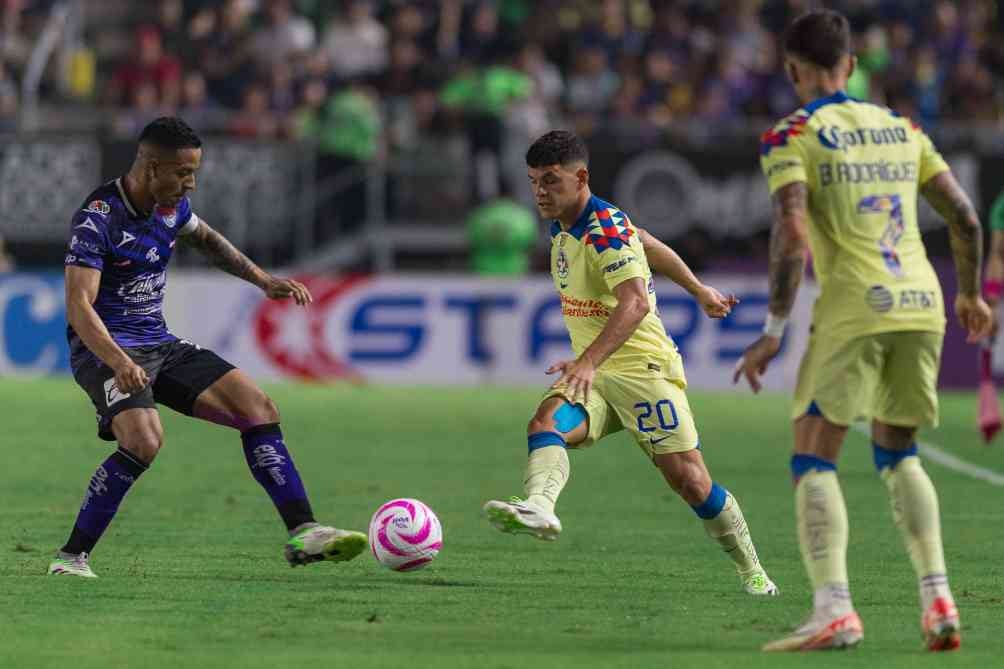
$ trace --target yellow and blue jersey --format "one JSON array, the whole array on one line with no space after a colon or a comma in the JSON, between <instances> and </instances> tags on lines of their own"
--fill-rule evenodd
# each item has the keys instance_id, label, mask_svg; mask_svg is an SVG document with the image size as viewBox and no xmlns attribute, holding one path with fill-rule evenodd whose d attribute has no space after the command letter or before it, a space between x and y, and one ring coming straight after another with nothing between
<instances>
[{"instance_id":1,"label":"yellow and blue jersey","mask_svg":"<svg viewBox=\"0 0 1004 669\"><path fill-rule=\"evenodd\" d=\"M841 91L803 106L761 137L761 163L771 193L794 182L807 183L809 212L808 232L815 273L821 291L814 307L813 323L817 334L840 337L895 331L944 331L945 323L942 290L924 249L917 221L917 201L920 185L949 168L928 137L916 124L886 108L853 99Z\"/></svg>"},{"instance_id":2,"label":"yellow and blue jersey","mask_svg":"<svg viewBox=\"0 0 1004 669\"><path fill-rule=\"evenodd\" d=\"M575 224L565 232L556 221L552 223L551 271L555 286L559 293L563 318L569 331L574 352L577 357L593 342L603 329L617 304L614 288L625 280L641 279L647 287L650 311L630 338L601 365L603 371L611 372L641 369L680 368L679 356L658 315L652 275L637 231L626 214L615 206L593 195Z\"/></svg>"}]
</instances>

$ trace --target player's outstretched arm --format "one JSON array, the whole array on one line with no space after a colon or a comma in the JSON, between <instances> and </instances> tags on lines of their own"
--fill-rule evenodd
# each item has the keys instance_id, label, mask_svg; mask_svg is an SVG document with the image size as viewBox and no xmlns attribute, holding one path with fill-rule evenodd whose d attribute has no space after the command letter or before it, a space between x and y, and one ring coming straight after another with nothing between
<instances>
[{"instance_id":1,"label":"player's outstretched arm","mask_svg":"<svg viewBox=\"0 0 1004 669\"><path fill-rule=\"evenodd\" d=\"M198 225L190 234L179 237L184 241L204 254L215 266L260 288L272 299L293 298L297 304L304 305L311 303L313 298L306 286L294 280L274 277L260 268L222 235L200 219Z\"/></svg>"},{"instance_id":2,"label":"player's outstretched arm","mask_svg":"<svg viewBox=\"0 0 1004 669\"><path fill-rule=\"evenodd\" d=\"M724 295L712 287L702 283L673 249L643 229L638 228L639 237L642 243L649 266L657 272L667 277L690 293L698 302L707 315L712 318L725 318L738 301L735 295Z\"/></svg>"},{"instance_id":3,"label":"player's outstretched arm","mask_svg":"<svg viewBox=\"0 0 1004 669\"><path fill-rule=\"evenodd\" d=\"M93 307L93 303L97 297L101 278L101 271L91 268L70 265L65 267L65 296L67 320L86 347L111 369L115 371L116 383L119 390L125 393L132 393L141 390L148 382L147 374L143 368L135 364L113 339L102 320Z\"/></svg>"},{"instance_id":4,"label":"player's outstretched arm","mask_svg":"<svg viewBox=\"0 0 1004 669\"><path fill-rule=\"evenodd\" d=\"M754 392L758 392L761 387L759 378L766 370L769 363L780 349L781 338L796 297L806 263L807 242L808 190L805 182L793 182L776 190L773 196L774 217L769 246L768 290L769 294L768 313L763 335L747 348L735 368L733 383L745 376Z\"/></svg>"},{"instance_id":5,"label":"player's outstretched arm","mask_svg":"<svg viewBox=\"0 0 1004 669\"><path fill-rule=\"evenodd\" d=\"M575 403L580 395L587 401L596 369L628 340L638 327L650 310L647 288L643 279L633 278L622 281L613 288L613 292L619 302L609 317L604 327L587 349L576 360L559 362L549 368L546 373L550 374L561 371L561 375L551 388L561 385L566 385L569 400Z\"/></svg>"},{"instance_id":6,"label":"player's outstretched arm","mask_svg":"<svg viewBox=\"0 0 1004 669\"><path fill-rule=\"evenodd\" d=\"M960 323L969 333L968 341L974 342L986 336L992 327L992 319L990 309L980 295L980 281L982 258L982 227L972 203L951 172L946 170L937 174L924 183L921 190L922 195L945 220L948 226L954 263L956 271L958 291L955 302L955 311Z\"/></svg>"}]
</instances>

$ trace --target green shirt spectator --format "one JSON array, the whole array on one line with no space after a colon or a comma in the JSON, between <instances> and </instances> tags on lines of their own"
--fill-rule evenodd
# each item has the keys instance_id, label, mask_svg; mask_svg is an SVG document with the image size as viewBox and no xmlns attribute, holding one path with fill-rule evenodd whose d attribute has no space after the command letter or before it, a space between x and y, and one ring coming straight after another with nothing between
<instances>
[{"instance_id":1,"label":"green shirt spectator","mask_svg":"<svg viewBox=\"0 0 1004 669\"><path fill-rule=\"evenodd\" d=\"M990 229L1004 232L1004 191L995 199L990 211L989 221Z\"/></svg>"},{"instance_id":2,"label":"green shirt spectator","mask_svg":"<svg viewBox=\"0 0 1004 669\"><path fill-rule=\"evenodd\" d=\"M379 109L372 97L362 90L352 88L333 95L322 108L319 116L308 117L303 124L303 131L305 135L313 137L317 140L319 150L325 153L360 162L367 162L373 159L377 153L382 126Z\"/></svg>"},{"instance_id":3,"label":"green shirt spectator","mask_svg":"<svg viewBox=\"0 0 1004 669\"><path fill-rule=\"evenodd\" d=\"M460 73L446 84L441 93L442 103L446 106L494 116L502 116L510 102L528 97L532 91L532 80L523 73L506 66L492 66L483 69L471 68Z\"/></svg>"},{"instance_id":4,"label":"green shirt spectator","mask_svg":"<svg viewBox=\"0 0 1004 669\"><path fill-rule=\"evenodd\" d=\"M529 255L537 238L538 228L535 214L520 203L507 198L500 198L475 208L469 215L467 221L468 235L472 251L472 265L475 272L484 275L502 275L515 276L525 274L529 267Z\"/></svg>"}]
</instances>

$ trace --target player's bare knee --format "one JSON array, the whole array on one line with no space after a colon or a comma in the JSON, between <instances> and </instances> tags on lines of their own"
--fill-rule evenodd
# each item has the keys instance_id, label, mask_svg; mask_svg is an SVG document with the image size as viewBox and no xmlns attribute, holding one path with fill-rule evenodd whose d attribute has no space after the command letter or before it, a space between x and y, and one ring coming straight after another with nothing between
<instances>
[{"instance_id":1,"label":"player's bare knee","mask_svg":"<svg viewBox=\"0 0 1004 669\"><path fill-rule=\"evenodd\" d=\"M916 432L916 428L912 427L890 425L876 420L872 424L872 441L885 449L897 451L906 450L912 447L915 441Z\"/></svg>"},{"instance_id":2,"label":"player's bare knee","mask_svg":"<svg viewBox=\"0 0 1004 669\"><path fill-rule=\"evenodd\" d=\"M555 432L555 426L553 418L549 415L542 415L539 413L528 422L527 431L528 436L543 432Z\"/></svg>"},{"instance_id":3,"label":"player's bare knee","mask_svg":"<svg viewBox=\"0 0 1004 669\"><path fill-rule=\"evenodd\" d=\"M708 477L698 474L693 474L689 473L679 482L677 492L684 501L691 505L699 505L705 501L710 493L711 489L711 482Z\"/></svg>"},{"instance_id":4,"label":"player's bare knee","mask_svg":"<svg viewBox=\"0 0 1004 669\"><path fill-rule=\"evenodd\" d=\"M238 427L243 431L256 426L276 423L280 423L280 414L277 406L271 398L260 390L252 398L242 403L238 410Z\"/></svg>"},{"instance_id":5,"label":"player's bare knee","mask_svg":"<svg viewBox=\"0 0 1004 669\"><path fill-rule=\"evenodd\" d=\"M159 426L144 426L144 428L135 431L119 440L119 445L143 463L147 465L151 464L156 457L163 444L163 432Z\"/></svg>"}]
</instances>

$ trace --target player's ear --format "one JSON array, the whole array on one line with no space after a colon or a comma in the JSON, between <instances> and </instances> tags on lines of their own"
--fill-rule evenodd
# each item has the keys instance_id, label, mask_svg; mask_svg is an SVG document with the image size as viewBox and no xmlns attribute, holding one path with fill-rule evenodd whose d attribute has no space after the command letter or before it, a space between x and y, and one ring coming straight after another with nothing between
<instances>
[{"instance_id":1,"label":"player's ear","mask_svg":"<svg viewBox=\"0 0 1004 669\"><path fill-rule=\"evenodd\" d=\"M852 54L848 54L848 58L847 71L846 75L848 79L852 76L856 68L857 64L857 57Z\"/></svg>"},{"instance_id":2,"label":"player's ear","mask_svg":"<svg viewBox=\"0 0 1004 669\"><path fill-rule=\"evenodd\" d=\"M587 187L589 182L589 173L587 168L583 166L576 170L577 184L579 188Z\"/></svg>"},{"instance_id":3,"label":"player's ear","mask_svg":"<svg viewBox=\"0 0 1004 669\"><path fill-rule=\"evenodd\" d=\"M800 82L799 81L799 75L797 66L791 61L789 59L785 64L786 74L787 72L788 77L792 84L797 86Z\"/></svg>"}]
</instances>

